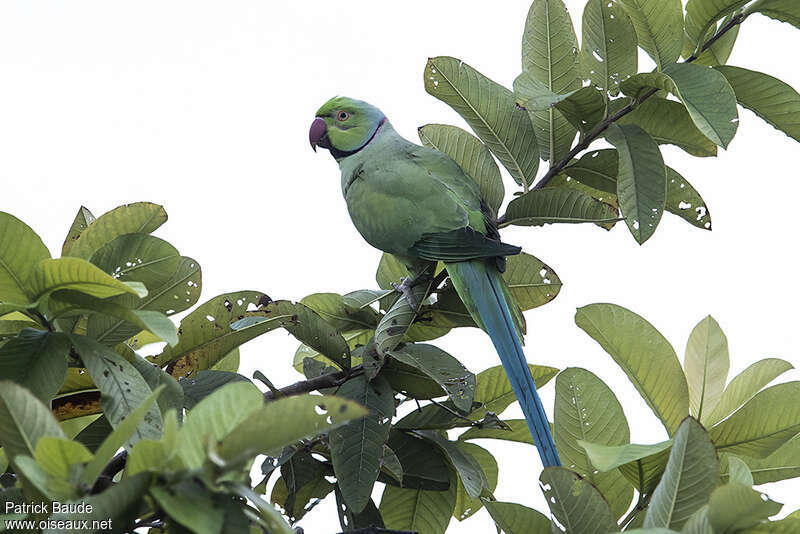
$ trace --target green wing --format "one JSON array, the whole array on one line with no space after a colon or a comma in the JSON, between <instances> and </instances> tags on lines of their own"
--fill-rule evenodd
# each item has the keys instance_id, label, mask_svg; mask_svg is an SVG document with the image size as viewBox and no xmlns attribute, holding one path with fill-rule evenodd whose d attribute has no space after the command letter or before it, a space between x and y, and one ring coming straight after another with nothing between
<instances>
[{"instance_id":1,"label":"green wing","mask_svg":"<svg viewBox=\"0 0 800 534\"><path fill-rule=\"evenodd\" d=\"M426 234L409 249L410 254L419 258L430 261L458 262L481 258L502 257L521 253L521 248L492 239L470 227L465 227L448 232Z\"/></svg>"}]
</instances>

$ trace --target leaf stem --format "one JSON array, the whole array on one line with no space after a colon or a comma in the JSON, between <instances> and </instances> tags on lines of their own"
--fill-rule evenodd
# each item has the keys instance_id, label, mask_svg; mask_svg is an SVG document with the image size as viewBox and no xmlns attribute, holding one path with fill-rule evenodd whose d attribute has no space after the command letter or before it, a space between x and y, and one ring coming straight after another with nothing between
<instances>
[{"instance_id":1,"label":"leaf stem","mask_svg":"<svg viewBox=\"0 0 800 534\"><path fill-rule=\"evenodd\" d=\"M659 91L654 88L645 93L612 115L602 121L577 144L568 152L566 156L551 166L548 171L530 190L536 190L544 187L571 162L574 157L587 148L595 140L612 124L635 109L645 100ZM694 61L706 50L731 29L740 24L746 17L742 12L733 17L723 26L696 52L687 58L683 63L690 63ZM500 224L505 221L505 214L497 220Z\"/></svg>"}]
</instances>

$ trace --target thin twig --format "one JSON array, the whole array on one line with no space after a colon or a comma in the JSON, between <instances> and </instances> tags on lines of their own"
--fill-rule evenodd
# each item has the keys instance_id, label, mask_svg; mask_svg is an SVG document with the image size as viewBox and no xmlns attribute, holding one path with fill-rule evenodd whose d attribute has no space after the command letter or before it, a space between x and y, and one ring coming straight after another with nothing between
<instances>
[{"instance_id":1,"label":"thin twig","mask_svg":"<svg viewBox=\"0 0 800 534\"><path fill-rule=\"evenodd\" d=\"M576 145L568 152L566 156L551 166L547 172L530 190L536 190L544 187L571 162L574 157L587 148L595 140L613 123L634 110L647 99L659 91L654 88L645 93L612 115L603 120ZM742 22L745 18L744 14L740 13L733 17L722 27L701 47L699 51L687 58L683 63L690 63L694 61L706 50L710 47L727 32ZM506 219L504 215L498 218L498 224L506 223Z\"/></svg>"},{"instance_id":2,"label":"thin twig","mask_svg":"<svg viewBox=\"0 0 800 534\"><path fill-rule=\"evenodd\" d=\"M474 421L463 415L443 404L433 399L428 399L431 403L448 412L455 417L469 423L469 426L478 426L481 424L477 421Z\"/></svg>"},{"instance_id":3,"label":"thin twig","mask_svg":"<svg viewBox=\"0 0 800 534\"><path fill-rule=\"evenodd\" d=\"M126 467L128 453L124 450L115 455L103 469L89 493L93 495L101 492L113 485L113 480L114 476Z\"/></svg>"},{"instance_id":4,"label":"thin twig","mask_svg":"<svg viewBox=\"0 0 800 534\"><path fill-rule=\"evenodd\" d=\"M350 369L331 373L303 381L300 381L293 384L277 390L278 396L292 396L328 388L341 386L345 382L350 379L363 374L363 369L361 364ZM268 391L263 394L265 400L273 400L277 397L274 391Z\"/></svg>"}]
</instances>

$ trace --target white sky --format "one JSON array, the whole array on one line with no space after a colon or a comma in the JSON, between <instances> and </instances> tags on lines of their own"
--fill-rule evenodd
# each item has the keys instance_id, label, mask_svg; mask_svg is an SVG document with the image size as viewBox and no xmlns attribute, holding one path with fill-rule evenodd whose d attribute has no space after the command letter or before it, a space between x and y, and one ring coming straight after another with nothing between
<instances>
[{"instance_id":1,"label":"white sky","mask_svg":"<svg viewBox=\"0 0 800 534\"><path fill-rule=\"evenodd\" d=\"M122 203L145 200L163 203L171 219L157 234L203 265L203 300L228 291L257 288L275 298L299 299L310 293L375 287L374 274L379 254L363 242L350 223L340 192L338 168L326 153L311 153L306 132L317 108L333 94L362 98L381 107L400 133L416 141L416 126L435 121L465 126L455 112L423 91L422 72L427 56L453 54L509 88L520 69L520 40L529 1L389 2L121 1L50 2L6 0L0 4L0 208L32 225L56 256L73 217L81 203L98 215ZM640 248L621 223L610 234L590 225L507 229L502 236L551 265L566 284L552 304L527 313L529 361L558 367L583 366L603 378L617 394L627 413L633 442L658 442L667 434L609 356L573 323L575 308L596 301L626 305L652 322L673 344L682 360L689 331L710 312L726 330L731 350L731 375L763 357L782 357L800 367L796 233L800 145L743 110L738 136L719 158L697 159L669 146L662 149L666 160L692 183L709 203L715 231L700 231L668 213L651 241ZM730 63L775 75L800 89L800 73L793 56L800 47L800 30L756 15L746 22ZM535 481L540 468L535 450L525 445L483 441L502 463L497 498L546 509ZM242 374L260 369L279 386L302 378L289 366L296 342L280 331L244 346ZM476 372L499 363L487 337L478 330L461 329L439 343ZM337 526L332 498L299 523L310 533L331 533ZM776 500L786 503L783 515L800 507L800 483L763 487ZM454 519L449 533L488 532L493 524L484 510L460 525ZM579 29L584 0L566 2ZM553 386L542 391L551 415ZM520 416L515 406L505 416ZM785 379L799 379L794 370Z\"/></svg>"}]
</instances>

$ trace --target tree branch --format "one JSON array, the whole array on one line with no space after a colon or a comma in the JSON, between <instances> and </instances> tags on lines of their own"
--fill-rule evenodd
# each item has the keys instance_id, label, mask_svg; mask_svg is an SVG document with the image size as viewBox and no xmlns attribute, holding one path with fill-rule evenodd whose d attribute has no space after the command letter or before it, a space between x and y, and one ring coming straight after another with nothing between
<instances>
[{"instance_id":1,"label":"tree branch","mask_svg":"<svg viewBox=\"0 0 800 534\"><path fill-rule=\"evenodd\" d=\"M640 97L602 121L577 144L568 152L566 156L551 166L547 173L530 189L533 190L540 189L544 187L571 162L574 157L587 148L595 140L613 123L634 110L644 101L656 93L658 89L651 89ZM690 63L694 61L727 32L742 22L746 18L744 14L740 13L733 17L723 26L696 52L687 58L683 63ZM498 219L499 223L505 222L505 215Z\"/></svg>"},{"instance_id":2,"label":"tree branch","mask_svg":"<svg viewBox=\"0 0 800 534\"><path fill-rule=\"evenodd\" d=\"M127 462L128 451L123 450L115 455L103 469L95 483L91 489L90 494L93 495L104 491L112 485L113 485L113 477L124 469Z\"/></svg>"},{"instance_id":3,"label":"tree branch","mask_svg":"<svg viewBox=\"0 0 800 534\"><path fill-rule=\"evenodd\" d=\"M272 391L265 392L263 395L265 400L273 400L279 397L297 395L323 389L340 386L348 380L364 373L361 364L350 369L324 375L303 381L300 381L293 384L277 390L278 395Z\"/></svg>"}]
</instances>

